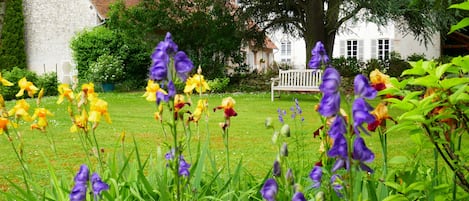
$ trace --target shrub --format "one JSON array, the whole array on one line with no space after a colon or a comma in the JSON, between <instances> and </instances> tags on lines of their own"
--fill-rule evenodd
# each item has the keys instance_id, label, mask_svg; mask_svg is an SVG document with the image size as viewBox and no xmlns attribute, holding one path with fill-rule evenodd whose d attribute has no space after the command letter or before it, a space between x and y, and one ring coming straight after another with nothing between
<instances>
[{"instance_id":1,"label":"shrub","mask_svg":"<svg viewBox=\"0 0 469 201\"><path fill-rule=\"evenodd\" d=\"M115 83L120 81L124 79L125 74L124 73L124 65L121 59L116 56L105 54L99 57L96 62L92 63L88 71L88 77L91 81L101 83Z\"/></svg>"},{"instance_id":2,"label":"shrub","mask_svg":"<svg viewBox=\"0 0 469 201\"><path fill-rule=\"evenodd\" d=\"M51 72L38 76L37 82L37 86L40 90L40 88L44 88L44 96L54 96L58 94L57 87L58 89L58 84L57 73L55 72Z\"/></svg>"},{"instance_id":3,"label":"shrub","mask_svg":"<svg viewBox=\"0 0 469 201\"><path fill-rule=\"evenodd\" d=\"M223 77L225 78L217 78L208 81L208 85L209 85L211 89L210 91L216 93L225 92L228 85L230 81L231 80L227 77Z\"/></svg>"},{"instance_id":4,"label":"shrub","mask_svg":"<svg viewBox=\"0 0 469 201\"><path fill-rule=\"evenodd\" d=\"M389 62L388 60L382 61L384 60L373 59L371 59L367 61L364 68L362 70L361 68L361 73L367 76L371 73L370 72L376 69L380 70L382 72L387 72L387 71L389 67Z\"/></svg>"},{"instance_id":5,"label":"shrub","mask_svg":"<svg viewBox=\"0 0 469 201\"><path fill-rule=\"evenodd\" d=\"M22 0L10 0L5 2L6 6L5 11L4 20L2 28L1 38L0 53L0 69L5 69L9 70L16 66L22 69L26 69L26 57L24 37L24 22Z\"/></svg>"},{"instance_id":6,"label":"shrub","mask_svg":"<svg viewBox=\"0 0 469 201\"><path fill-rule=\"evenodd\" d=\"M417 61L421 60L425 61L427 60L425 54L419 54L415 53L407 57L407 61Z\"/></svg>"},{"instance_id":7,"label":"shrub","mask_svg":"<svg viewBox=\"0 0 469 201\"><path fill-rule=\"evenodd\" d=\"M38 79L38 76L33 72L23 69L16 67L15 67L10 71L3 71L2 73L2 77L11 82L15 84L14 86L8 87L1 86L3 96L5 100L9 100L16 99L15 95L18 93L19 89L18 82L21 78L26 77L27 80L36 83Z\"/></svg>"},{"instance_id":8,"label":"shrub","mask_svg":"<svg viewBox=\"0 0 469 201\"><path fill-rule=\"evenodd\" d=\"M389 76L394 77L400 77L403 71L410 68L411 67L410 64L405 61L401 59L400 55L397 53L393 53L392 51L391 55L391 59L389 61L389 67L387 73Z\"/></svg>"},{"instance_id":9,"label":"shrub","mask_svg":"<svg viewBox=\"0 0 469 201\"><path fill-rule=\"evenodd\" d=\"M360 73L361 66L363 66L363 63L359 61L355 58L351 58L339 57L340 58L336 58L332 59L332 66L336 68L340 73L343 77L353 77Z\"/></svg>"}]
</instances>

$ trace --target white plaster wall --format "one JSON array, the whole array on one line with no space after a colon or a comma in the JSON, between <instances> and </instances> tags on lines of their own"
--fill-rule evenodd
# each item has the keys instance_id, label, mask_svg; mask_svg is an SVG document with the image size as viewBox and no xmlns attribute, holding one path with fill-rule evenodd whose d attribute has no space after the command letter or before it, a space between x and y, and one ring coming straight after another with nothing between
<instances>
[{"instance_id":1,"label":"white plaster wall","mask_svg":"<svg viewBox=\"0 0 469 201\"><path fill-rule=\"evenodd\" d=\"M70 42L73 36L87 27L92 27L98 25L98 20L96 11L89 0L23 0L24 7L25 25L25 38L27 57L27 63L29 69L40 74L57 70L59 82L63 76L62 69L62 65L64 61L72 61L72 56L70 46Z\"/></svg>"},{"instance_id":2,"label":"white plaster wall","mask_svg":"<svg viewBox=\"0 0 469 201\"><path fill-rule=\"evenodd\" d=\"M402 59L407 59L407 57L415 53L420 54L424 54L426 59L438 59L441 55L441 42L439 34L434 34L431 38L432 42L426 46L422 43L415 39L413 35L405 35L400 32L396 32L396 38L394 42L395 46L394 50L401 54Z\"/></svg>"},{"instance_id":3,"label":"white plaster wall","mask_svg":"<svg viewBox=\"0 0 469 201\"><path fill-rule=\"evenodd\" d=\"M296 38L289 36L280 31L276 31L269 35L269 36L272 41L276 45L278 49L274 50L273 54L274 60L275 62L280 63L283 57L281 54L281 46L282 40L289 40L292 42L291 49L291 65L292 63L294 69L305 69L306 67L306 57L305 50L306 46L304 40L299 38Z\"/></svg>"}]
</instances>

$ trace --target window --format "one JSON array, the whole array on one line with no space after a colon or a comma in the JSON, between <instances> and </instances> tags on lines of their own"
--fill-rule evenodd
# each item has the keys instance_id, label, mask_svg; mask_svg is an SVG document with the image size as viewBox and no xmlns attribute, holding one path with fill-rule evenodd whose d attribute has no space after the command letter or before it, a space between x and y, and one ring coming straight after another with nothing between
<instances>
[{"instance_id":1,"label":"window","mask_svg":"<svg viewBox=\"0 0 469 201\"><path fill-rule=\"evenodd\" d=\"M282 58L281 61L283 63L291 63L291 59L289 58Z\"/></svg>"},{"instance_id":2,"label":"window","mask_svg":"<svg viewBox=\"0 0 469 201\"><path fill-rule=\"evenodd\" d=\"M358 41L356 40L348 40L347 43L347 58L357 58L358 56Z\"/></svg>"},{"instance_id":3,"label":"window","mask_svg":"<svg viewBox=\"0 0 469 201\"><path fill-rule=\"evenodd\" d=\"M389 59L390 55L390 41L387 39L378 39L378 45L377 49L378 53L378 59L381 60L385 60Z\"/></svg>"},{"instance_id":4,"label":"window","mask_svg":"<svg viewBox=\"0 0 469 201\"><path fill-rule=\"evenodd\" d=\"M286 42L282 42L281 45L281 55L284 56L291 56L291 41L284 41Z\"/></svg>"}]
</instances>

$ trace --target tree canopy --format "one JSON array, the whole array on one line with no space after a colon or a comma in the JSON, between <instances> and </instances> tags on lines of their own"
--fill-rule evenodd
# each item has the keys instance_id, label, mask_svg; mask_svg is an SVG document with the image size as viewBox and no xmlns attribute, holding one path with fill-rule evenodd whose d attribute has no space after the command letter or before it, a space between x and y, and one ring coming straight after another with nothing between
<instances>
[{"instance_id":1,"label":"tree canopy","mask_svg":"<svg viewBox=\"0 0 469 201\"><path fill-rule=\"evenodd\" d=\"M5 69L9 70L16 66L22 69L26 69L26 57L24 37L24 18L23 13L22 0L6 0L5 3L5 12L3 25L1 34L0 51L0 69Z\"/></svg>"},{"instance_id":2,"label":"tree canopy","mask_svg":"<svg viewBox=\"0 0 469 201\"><path fill-rule=\"evenodd\" d=\"M242 16L246 18L252 18L258 25L264 31L281 29L285 32L297 37L304 38L306 45L307 58L309 58L311 49L318 40L324 43L329 54L332 54L335 37L338 32L340 27L348 20L360 20L374 22L380 25L384 25L390 20L396 21L399 29L417 35L418 39L424 42L428 42L431 35L437 31L446 30L453 19L447 9L449 5L448 1L412 0L395 0L391 1L375 0L239 0L242 6L240 10Z\"/></svg>"}]
</instances>

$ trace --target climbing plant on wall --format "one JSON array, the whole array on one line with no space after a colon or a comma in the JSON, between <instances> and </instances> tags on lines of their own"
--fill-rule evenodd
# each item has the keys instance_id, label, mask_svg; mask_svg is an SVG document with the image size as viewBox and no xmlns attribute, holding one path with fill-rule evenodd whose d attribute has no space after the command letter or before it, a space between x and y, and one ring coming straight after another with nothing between
<instances>
[{"instance_id":1,"label":"climbing plant on wall","mask_svg":"<svg viewBox=\"0 0 469 201\"><path fill-rule=\"evenodd\" d=\"M25 70L27 66L26 61L26 57L24 37L24 21L22 0L5 0L5 9L4 22L2 26L1 36L0 41L0 69L2 70L6 69L7 70L11 69L15 66Z\"/></svg>"}]
</instances>

